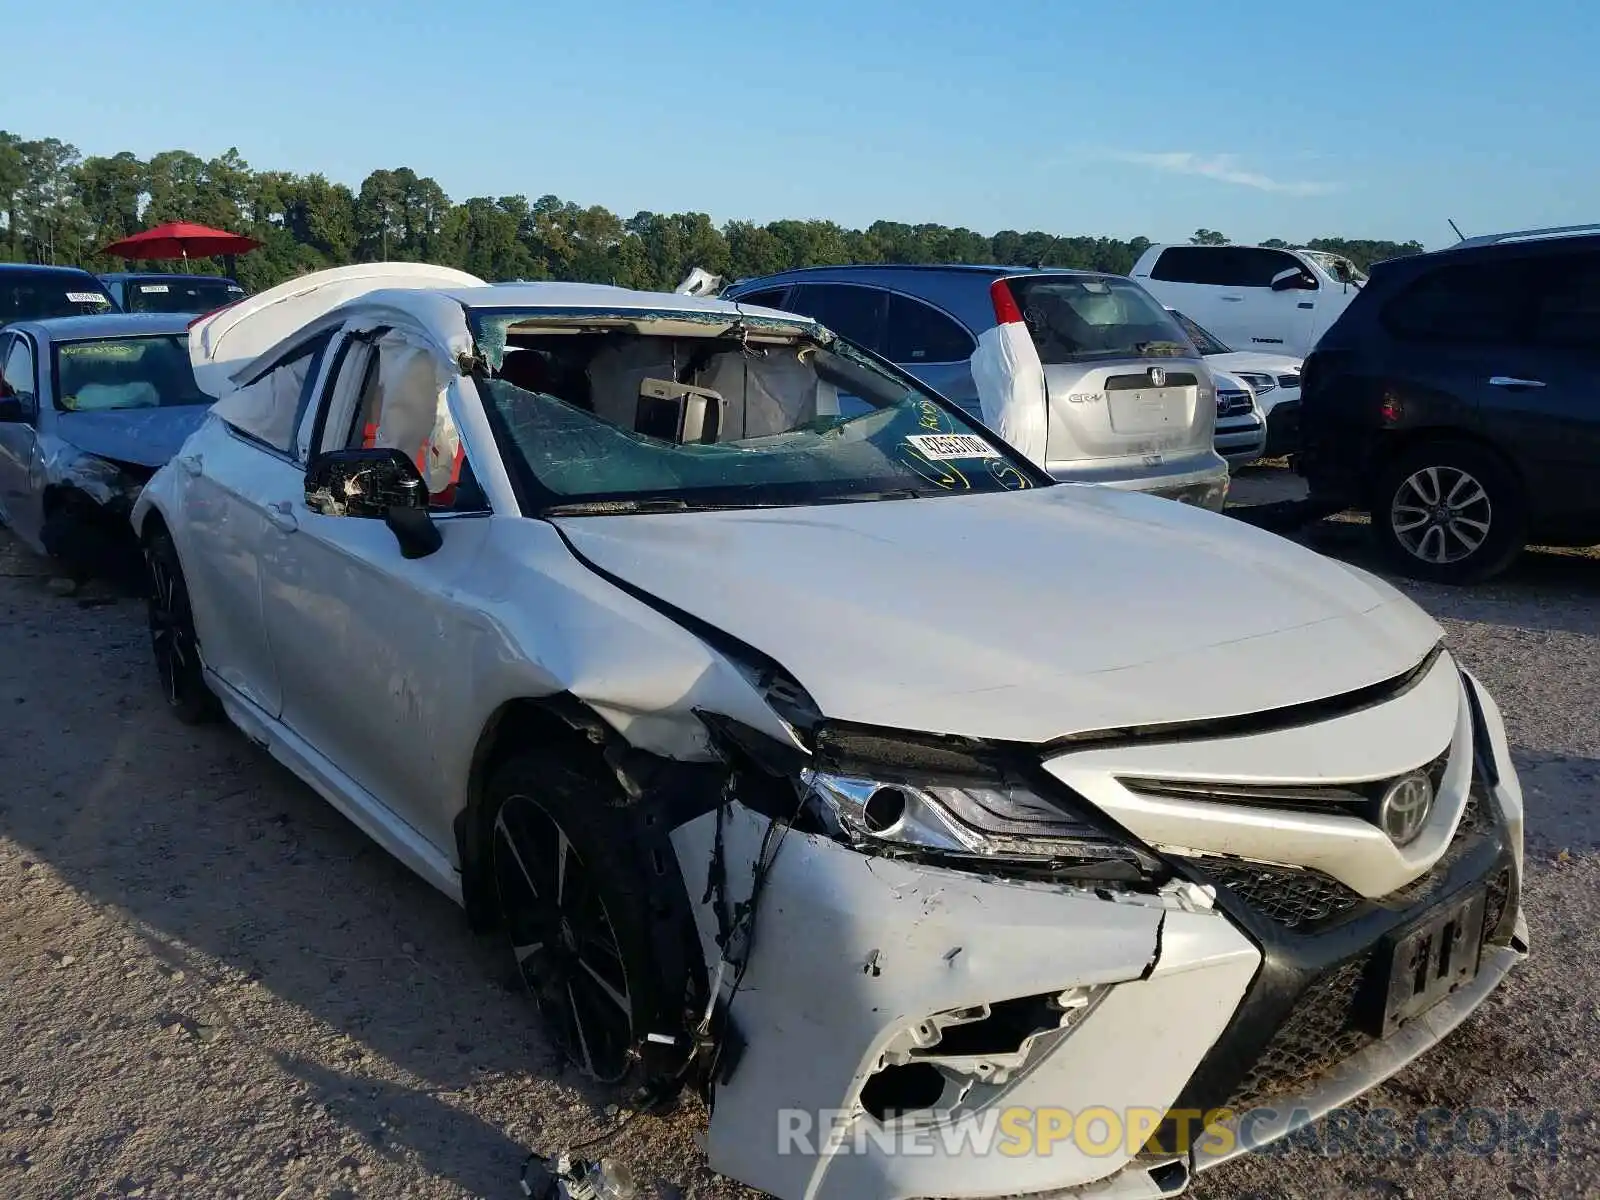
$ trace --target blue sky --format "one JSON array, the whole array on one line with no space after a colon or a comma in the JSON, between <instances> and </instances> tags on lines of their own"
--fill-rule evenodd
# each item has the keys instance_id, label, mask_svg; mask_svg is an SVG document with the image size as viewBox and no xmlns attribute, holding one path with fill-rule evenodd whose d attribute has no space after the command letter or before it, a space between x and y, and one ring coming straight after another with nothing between
<instances>
[{"instance_id":1,"label":"blue sky","mask_svg":"<svg viewBox=\"0 0 1600 1200\"><path fill-rule=\"evenodd\" d=\"M451 196L551 193L620 212L698 210L725 218L826 217L857 226L878 219L1180 240L1202 225L1244 240L1335 235L1449 242L1448 217L1470 232L1600 219L1600 38L1579 0L1508 5L1498 0L1346 0L1339 4L1246 0L1001 0L650 3L646 0L476 0L99 1L19 5L6 17L2 126L25 136L62 136L88 154L185 148L209 157L235 145L254 168L318 172L355 186L372 168L406 166L436 178Z\"/></svg>"}]
</instances>

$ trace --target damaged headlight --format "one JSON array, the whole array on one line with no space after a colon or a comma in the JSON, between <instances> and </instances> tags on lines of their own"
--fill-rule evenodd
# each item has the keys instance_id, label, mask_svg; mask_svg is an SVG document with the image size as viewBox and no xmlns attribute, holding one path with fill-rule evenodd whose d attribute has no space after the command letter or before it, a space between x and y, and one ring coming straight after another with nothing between
<instances>
[{"instance_id":1,"label":"damaged headlight","mask_svg":"<svg viewBox=\"0 0 1600 1200\"><path fill-rule=\"evenodd\" d=\"M895 850L974 862L1006 863L1043 868L1056 875L1078 875L1100 879L1139 879L1160 868L1157 860L1028 788L1008 783L904 783L808 769L801 771L800 783L812 813L832 835L862 849Z\"/></svg>"}]
</instances>

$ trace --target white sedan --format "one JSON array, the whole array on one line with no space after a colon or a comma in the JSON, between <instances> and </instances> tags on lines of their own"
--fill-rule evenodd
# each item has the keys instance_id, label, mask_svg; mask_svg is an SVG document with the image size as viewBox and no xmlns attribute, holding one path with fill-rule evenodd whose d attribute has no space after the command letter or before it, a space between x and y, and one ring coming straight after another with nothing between
<instances>
[{"instance_id":1,"label":"white sedan","mask_svg":"<svg viewBox=\"0 0 1600 1200\"><path fill-rule=\"evenodd\" d=\"M171 709L187 721L221 712L484 927L496 923L555 1040L591 1076L664 1094L692 1084L711 1100L710 1165L783 1200L885 1200L1090 1190L1098 1197L1177 1195L1192 1172L1264 1144L1373 1086L1440 1039L1485 999L1528 950L1520 899L1523 805L1498 710L1417 607L1374 577L1214 513L1105 489L1057 485L940 397L804 318L716 300L573 284L493 286L444 269L382 264L316 274L224 309L191 331L197 379L219 397L205 423L144 490L132 516L152 568L151 637Z\"/></svg>"}]
</instances>

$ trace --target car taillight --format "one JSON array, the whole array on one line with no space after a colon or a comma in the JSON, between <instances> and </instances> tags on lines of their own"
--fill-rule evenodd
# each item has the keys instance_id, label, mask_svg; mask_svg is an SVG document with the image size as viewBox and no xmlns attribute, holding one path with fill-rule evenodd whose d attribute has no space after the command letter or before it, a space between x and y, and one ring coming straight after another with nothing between
<instances>
[{"instance_id":1,"label":"car taillight","mask_svg":"<svg viewBox=\"0 0 1600 1200\"><path fill-rule=\"evenodd\" d=\"M996 279L990 287L990 293L997 324L1023 323L1023 316L1006 279Z\"/></svg>"}]
</instances>

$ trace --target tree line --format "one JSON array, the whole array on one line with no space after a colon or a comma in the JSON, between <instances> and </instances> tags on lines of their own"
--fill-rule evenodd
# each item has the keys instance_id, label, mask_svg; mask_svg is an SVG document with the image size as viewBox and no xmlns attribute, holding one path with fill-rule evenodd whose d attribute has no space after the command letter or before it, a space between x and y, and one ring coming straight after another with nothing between
<instances>
[{"instance_id":1,"label":"tree line","mask_svg":"<svg viewBox=\"0 0 1600 1200\"><path fill-rule=\"evenodd\" d=\"M597 205L586 207L553 195L477 197L454 203L437 181L406 168L373 170L356 190L318 175L252 169L235 148L208 160L184 150L164 151L144 160L129 152L90 157L57 138L29 139L0 129L0 261L77 265L97 271L124 269L124 263L98 254L100 246L166 221L190 221L251 235L263 247L236 260L238 280L253 292L306 272L357 261L412 260L455 266L488 280L557 279L602 282L649 289L671 289L695 266L733 279L801 266L848 262L976 262L1085 268L1127 273L1151 241L1004 230L988 236L965 228L883 221L855 230L827 220L728 221L719 226L706 214L641 212L626 218ZM1303 244L1346 255L1363 268L1378 260L1422 251L1420 243L1319 237ZM1219 232L1200 228L1190 240L1213 245L1229 241ZM220 270L220 264L195 259L196 270Z\"/></svg>"}]
</instances>

